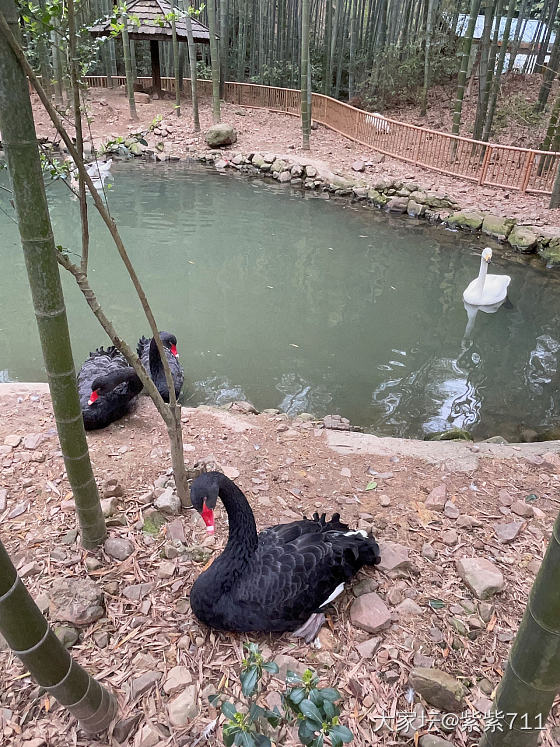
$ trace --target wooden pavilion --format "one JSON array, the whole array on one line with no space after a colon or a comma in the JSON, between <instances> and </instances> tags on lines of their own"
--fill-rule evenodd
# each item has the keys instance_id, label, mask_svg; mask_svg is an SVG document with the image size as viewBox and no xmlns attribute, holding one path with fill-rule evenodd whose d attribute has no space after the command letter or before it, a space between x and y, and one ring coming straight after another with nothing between
<instances>
[{"instance_id":1,"label":"wooden pavilion","mask_svg":"<svg viewBox=\"0 0 560 747\"><path fill-rule=\"evenodd\" d=\"M171 22L164 17L173 11L172 6L165 0L133 0L127 7L128 19L127 26L129 39L139 41L150 41L151 66L153 91L161 98L161 79L160 68L159 41L172 42ZM209 44L210 37L208 28L197 20L192 19L193 42ZM109 36L112 31L110 20L92 26L88 29L93 36ZM186 22L183 18L175 22L177 38L180 42L187 42ZM139 18L139 25L135 20Z\"/></svg>"}]
</instances>

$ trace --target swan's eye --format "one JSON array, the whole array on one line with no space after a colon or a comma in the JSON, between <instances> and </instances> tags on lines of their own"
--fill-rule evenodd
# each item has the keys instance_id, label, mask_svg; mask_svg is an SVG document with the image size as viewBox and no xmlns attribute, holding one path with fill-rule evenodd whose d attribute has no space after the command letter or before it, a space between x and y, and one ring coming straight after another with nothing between
<instances>
[{"instance_id":1,"label":"swan's eye","mask_svg":"<svg viewBox=\"0 0 560 747\"><path fill-rule=\"evenodd\" d=\"M97 400L99 395L97 390L93 390L95 391L92 391L90 398L88 401L88 405L90 406Z\"/></svg>"}]
</instances>

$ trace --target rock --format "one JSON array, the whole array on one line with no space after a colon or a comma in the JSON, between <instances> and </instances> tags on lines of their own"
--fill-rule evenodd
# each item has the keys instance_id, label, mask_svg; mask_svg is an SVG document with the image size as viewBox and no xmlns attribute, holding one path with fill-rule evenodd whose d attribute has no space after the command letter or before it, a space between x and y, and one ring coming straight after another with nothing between
<instances>
[{"instance_id":1,"label":"rock","mask_svg":"<svg viewBox=\"0 0 560 747\"><path fill-rule=\"evenodd\" d=\"M507 444L509 443L504 437L500 435L496 435L483 440L483 443L489 443L501 445Z\"/></svg>"},{"instance_id":2,"label":"rock","mask_svg":"<svg viewBox=\"0 0 560 747\"><path fill-rule=\"evenodd\" d=\"M396 610L400 617L411 617L422 614L423 612L422 608L415 602L411 599L405 598L401 603L397 605Z\"/></svg>"},{"instance_id":3,"label":"rock","mask_svg":"<svg viewBox=\"0 0 560 747\"><path fill-rule=\"evenodd\" d=\"M164 490L164 492L155 499L154 504L155 507L164 514L176 516L180 514L181 504L179 497L174 493L172 488L169 487Z\"/></svg>"},{"instance_id":4,"label":"rock","mask_svg":"<svg viewBox=\"0 0 560 747\"><path fill-rule=\"evenodd\" d=\"M288 165L283 159L276 158L273 162L271 166L271 171L274 173L280 173L285 171L288 169ZM291 173L290 176L291 179Z\"/></svg>"},{"instance_id":5,"label":"rock","mask_svg":"<svg viewBox=\"0 0 560 747\"><path fill-rule=\"evenodd\" d=\"M110 517L116 512L118 507L117 500L114 496L110 498L104 498L100 500L103 516L106 518Z\"/></svg>"},{"instance_id":6,"label":"rock","mask_svg":"<svg viewBox=\"0 0 560 747\"><path fill-rule=\"evenodd\" d=\"M460 635L466 636L468 632L468 629L461 619L456 617L452 617L450 621L452 628Z\"/></svg>"},{"instance_id":7,"label":"rock","mask_svg":"<svg viewBox=\"0 0 560 747\"><path fill-rule=\"evenodd\" d=\"M501 489L498 494L498 499L501 505L510 507L514 503L513 499L506 489Z\"/></svg>"},{"instance_id":8,"label":"rock","mask_svg":"<svg viewBox=\"0 0 560 747\"><path fill-rule=\"evenodd\" d=\"M290 182L292 178L291 175L290 171L284 171L280 173L278 177L278 181L281 183L285 183Z\"/></svg>"},{"instance_id":9,"label":"rock","mask_svg":"<svg viewBox=\"0 0 560 747\"><path fill-rule=\"evenodd\" d=\"M129 685L130 693L130 699L133 701L145 693L161 680L162 674L160 671L154 670L146 672L140 676L132 679Z\"/></svg>"},{"instance_id":10,"label":"rock","mask_svg":"<svg viewBox=\"0 0 560 747\"><path fill-rule=\"evenodd\" d=\"M289 655L279 654L273 659L279 668L279 672L275 676L284 681L288 670L292 671L301 676L308 667L306 664L301 662Z\"/></svg>"},{"instance_id":11,"label":"rock","mask_svg":"<svg viewBox=\"0 0 560 747\"><path fill-rule=\"evenodd\" d=\"M174 667L170 670L164 683L163 688L166 694L172 694L180 690L186 686L192 683L192 674L186 666L179 665Z\"/></svg>"},{"instance_id":12,"label":"rock","mask_svg":"<svg viewBox=\"0 0 560 747\"><path fill-rule=\"evenodd\" d=\"M157 573L158 578L163 579L167 579L173 577L175 571L177 566L175 562L168 560L170 561L162 561L159 566Z\"/></svg>"},{"instance_id":13,"label":"rock","mask_svg":"<svg viewBox=\"0 0 560 747\"><path fill-rule=\"evenodd\" d=\"M372 201L375 206L383 207L387 203L389 198L376 189L368 190L368 199Z\"/></svg>"},{"instance_id":14,"label":"rock","mask_svg":"<svg viewBox=\"0 0 560 747\"><path fill-rule=\"evenodd\" d=\"M338 175L334 173L330 178L330 185L331 189L336 190L350 190L354 186L354 182Z\"/></svg>"},{"instance_id":15,"label":"rock","mask_svg":"<svg viewBox=\"0 0 560 747\"><path fill-rule=\"evenodd\" d=\"M498 524L494 524L493 528L497 538L500 543L505 544L512 542L513 540L517 538L524 524L523 522L510 522L512 523Z\"/></svg>"},{"instance_id":16,"label":"rock","mask_svg":"<svg viewBox=\"0 0 560 747\"><path fill-rule=\"evenodd\" d=\"M4 511L6 509L7 505L7 489L1 487L0 492L0 512Z\"/></svg>"},{"instance_id":17,"label":"rock","mask_svg":"<svg viewBox=\"0 0 560 747\"><path fill-rule=\"evenodd\" d=\"M380 498L380 505L383 507L388 507L391 505L391 501L388 495L382 495Z\"/></svg>"},{"instance_id":18,"label":"rock","mask_svg":"<svg viewBox=\"0 0 560 747\"><path fill-rule=\"evenodd\" d=\"M442 532L441 537L443 543L447 546L453 546L457 544L459 539L456 530L450 529Z\"/></svg>"},{"instance_id":19,"label":"rock","mask_svg":"<svg viewBox=\"0 0 560 747\"><path fill-rule=\"evenodd\" d=\"M134 100L136 103L145 104L149 104L151 100L149 94L145 93L138 92L134 92Z\"/></svg>"},{"instance_id":20,"label":"rock","mask_svg":"<svg viewBox=\"0 0 560 747\"><path fill-rule=\"evenodd\" d=\"M421 552L422 556L432 561L436 559L437 554L433 546L428 543L424 543Z\"/></svg>"},{"instance_id":21,"label":"rock","mask_svg":"<svg viewBox=\"0 0 560 747\"><path fill-rule=\"evenodd\" d=\"M34 450L38 448L39 445L49 438L46 435L41 433L34 434L30 434L24 437L23 442L23 448L30 450Z\"/></svg>"},{"instance_id":22,"label":"rock","mask_svg":"<svg viewBox=\"0 0 560 747\"><path fill-rule=\"evenodd\" d=\"M325 651L332 651L336 648L338 643L337 639L331 631L331 630L326 627L322 627L319 632L317 636L320 644L320 648Z\"/></svg>"},{"instance_id":23,"label":"rock","mask_svg":"<svg viewBox=\"0 0 560 747\"><path fill-rule=\"evenodd\" d=\"M415 668L411 672L409 680L411 685L429 704L446 712L459 712L463 709L465 697L468 691L460 682L450 675L436 668Z\"/></svg>"},{"instance_id":24,"label":"rock","mask_svg":"<svg viewBox=\"0 0 560 747\"><path fill-rule=\"evenodd\" d=\"M146 148L142 143L135 141L137 142L133 142L129 147L129 150L131 154L138 157L139 156L143 155L144 152Z\"/></svg>"},{"instance_id":25,"label":"rock","mask_svg":"<svg viewBox=\"0 0 560 747\"><path fill-rule=\"evenodd\" d=\"M186 686L182 693L172 700L168 705L169 720L172 725L178 727L184 726L198 715L199 709L197 702L197 686L194 684Z\"/></svg>"},{"instance_id":26,"label":"rock","mask_svg":"<svg viewBox=\"0 0 560 747\"><path fill-rule=\"evenodd\" d=\"M513 248L524 253L529 253L535 251L538 240L538 236L531 228L515 225L508 236L508 241Z\"/></svg>"},{"instance_id":27,"label":"rock","mask_svg":"<svg viewBox=\"0 0 560 747\"><path fill-rule=\"evenodd\" d=\"M106 480L103 486L103 498L119 497L123 497L123 489L122 487L116 478L111 478Z\"/></svg>"},{"instance_id":28,"label":"rock","mask_svg":"<svg viewBox=\"0 0 560 747\"><path fill-rule=\"evenodd\" d=\"M547 268L557 268L560 264L560 237L555 237L549 242L548 246L539 246L538 251L540 256L546 263Z\"/></svg>"},{"instance_id":29,"label":"rock","mask_svg":"<svg viewBox=\"0 0 560 747\"><path fill-rule=\"evenodd\" d=\"M460 515L457 520L456 526L459 528L471 529L475 527L481 527L482 523L479 521L468 515Z\"/></svg>"},{"instance_id":30,"label":"rock","mask_svg":"<svg viewBox=\"0 0 560 747\"><path fill-rule=\"evenodd\" d=\"M445 504L444 511L445 516L451 519L457 519L459 516L459 510L455 504L451 501L447 501Z\"/></svg>"},{"instance_id":31,"label":"rock","mask_svg":"<svg viewBox=\"0 0 560 747\"><path fill-rule=\"evenodd\" d=\"M386 572L392 577L403 575L411 569L411 562L409 558L409 548L397 543L389 541L379 540L378 544L380 549L381 560L377 567L378 569Z\"/></svg>"},{"instance_id":32,"label":"rock","mask_svg":"<svg viewBox=\"0 0 560 747\"><path fill-rule=\"evenodd\" d=\"M485 214L482 226L482 232L504 242L510 233L515 222L513 219L504 218L489 214Z\"/></svg>"},{"instance_id":33,"label":"rock","mask_svg":"<svg viewBox=\"0 0 560 747\"><path fill-rule=\"evenodd\" d=\"M353 162L351 167L353 171L358 172L363 172L365 169L365 165L364 161L358 160L358 161Z\"/></svg>"},{"instance_id":34,"label":"rock","mask_svg":"<svg viewBox=\"0 0 560 747\"><path fill-rule=\"evenodd\" d=\"M376 633L390 626L391 622L391 614L388 608L376 592L372 592L361 596L356 599L351 606L350 615L352 624L356 627L370 633Z\"/></svg>"},{"instance_id":35,"label":"rock","mask_svg":"<svg viewBox=\"0 0 560 747\"><path fill-rule=\"evenodd\" d=\"M353 594L357 597L367 593L370 593L376 591L379 585L377 581L370 577L368 577L353 585L352 590Z\"/></svg>"},{"instance_id":36,"label":"rock","mask_svg":"<svg viewBox=\"0 0 560 747\"><path fill-rule=\"evenodd\" d=\"M419 747L453 747L452 743L436 735L430 734L425 734L419 738Z\"/></svg>"},{"instance_id":37,"label":"rock","mask_svg":"<svg viewBox=\"0 0 560 747\"><path fill-rule=\"evenodd\" d=\"M447 487L445 484L441 484L431 491L425 501L425 506L430 510L443 512L447 501Z\"/></svg>"},{"instance_id":38,"label":"rock","mask_svg":"<svg viewBox=\"0 0 560 747\"><path fill-rule=\"evenodd\" d=\"M78 529L71 529L66 532L60 540L61 544L65 545L69 545L74 544L77 538L78 533Z\"/></svg>"},{"instance_id":39,"label":"rock","mask_svg":"<svg viewBox=\"0 0 560 747\"><path fill-rule=\"evenodd\" d=\"M56 578L53 583L49 595L49 611L50 619L59 621L68 622L78 627L85 627L104 616L103 593L91 578Z\"/></svg>"},{"instance_id":40,"label":"rock","mask_svg":"<svg viewBox=\"0 0 560 747\"><path fill-rule=\"evenodd\" d=\"M517 515L526 518L533 518L533 508L528 504L522 501L515 501L511 506L511 511Z\"/></svg>"},{"instance_id":41,"label":"rock","mask_svg":"<svg viewBox=\"0 0 560 747\"><path fill-rule=\"evenodd\" d=\"M234 144L237 140L237 135L236 131L232 126L225 123L218 123L211 126L207 131L205 135L205 140L208 146L211 148L219 147Z\"/></svg>"},{"instance_id":42,"label":"rock","mask_svg":"<svg viewBox=\"0 0 560 747\"><path fill-rule=\"evenodd\" d=\"M341 476L349 478L352 476L351 470L349 468L345 467L343 467L340 472Z\"/></svg>"},{"instance_id":43,"label":"rock","mask_svg":"<svg viewBox=\"0 0 560 747\"><path fill-rule=\"evenodd\" d=\"M155 585L155 582L145 582L137 584L131 585L124 588L122 594L124 597L132 601L141 601L147 594L151 592Z\"/></svg>"},{"instance_id":44,"label":"rock","mask_svg":"<svg viewBox=\"0 0 560 747\"><path fill-rule=\"evenodd\" d=\"M148 723L146 723L138 730L133 743L134 747L156 747L157 744L160 747L162 742L161 735L159 732L155 731L155 727Z\"/></svg>"},{"instance_id":45,"label":"rock","mask_svg":"<svg viewBox=\"0 0 560 747\"><path fill-rule=\"evenodd\" d=\"M436 432L427 435L424 440L431 441L473 441L471 434L466 430L459 428L452 428L444 431Z\"/></svg>"},{"instance_id":46,"label":"rock","mask_svg":"<svg viewBox=\"0 0 560 747\"><path fill-rule=\"evenodd\" d=\"M410 193L410 200L418 204L424 205L424 208L427 200L427 196L425 192L421 190L417 190Z\"/></svg>"},{"instance_id":47,"label":"rock","mask_svg":"<svg viewBox=\"0 0 560 747\"><path fill-rule=\"evenodd\" d=\"M15 448L21 443L22 437L17 434L10 434L4 438L3 443L8 446Z\"/></svg>"},{"instance_id":48,"label":"rock","mask_svg":"<svg viewBox=\"0 0 560 747\"><path fill-rule=\"evenodd\" d=\"M186 554L188 548L179 540L173 540L164 544L163 549L163 554L166 559L174 559L182 555Z\"/></svg>"},{"instance_id":49,"label":"rock","mask_svg":"<svg viewBox=\"0 0 560 747\"><path fill-rule=\"evenodd\" d=\"M378 649L381 642L381 637L372 637L356 645L356 647L362 659L371 659L374 655Z\"/></svg>"},{"instance_id":50,"label":"rock","mask_svg":"<svg viewBox=\"0 0 560 747\"><path fill-rule=\"evenodd\" d=\"M408 197L393 197L385 204L385 209L389 212L399 214L405 213L407 211L408 201Z\"/></svg>"},{"instance_id":51,"label":"rock","mask_svg":"<svg viewBox=\"0 0 560 747\"><path fill-rule=\"evenodd\" d=\"M475 231L481 228L484 218L484 214L475 210L466 210L453 213L447 219L447 224L451 227Z\"/></svg>"},{"instance_id":52,"label":"rock","mask_svg":"<svg viewBox=\"0 0 560 747\"><path fill-rule=\"evenodd\" d=\"M77 642L79 638L79 631L75 628L70 626L63 625L59 626L54 626L54 633L65 648L69 648Z\"/></svg>"},{"instance_id":53,"label":"rock","mask_svg":"<svg viewBox=\"0 0 560 747\"><path fill-rule=\"evenodd\" d=\"M305 166L305 173L308 178L315 178L317 175L317 170L314 166L310 165L306 165L308 166Z\"/></svg>"},{"instance_id":54,"label":"rock","mask_svg":"<svg viewBox=\"0 0 560 747\"><path fill-rule=\"evenodd\" d=\"M107 555L111 557L122 561L129 557L134 550L134 544L128 539L117 537L107 538L104 544L104 549Z\"/></svg>"},{"instance_id":55,"label":"rock","mask_svg":"<svg viewBox=\"0 0 560 747\"><path fill-rule=\"evenodd\" d=\"M96 558L91 556L87 556L84 561L84 564L88 573L97 570L102 567L102 563Z\"/></svg>"},{"instance_id":56,"label":"rock","mask_svg":"<svg viewBox=\"0 0 560 747\"><path fill-rule=\"evenodd\" d=\"M186 539L183 524L181 519L175 519L167 525L167 531L166 536L168 540L178 540L182 542L186 542ZM224 473L227 474L225 471L224 469Z\"/></svg>"},{"instance_id":57,"label":"rock","mask_svg":"<svg viewBox=\"0 0 560 747\"><path fill-rule=\"evenodd\" d=\"M218 159L215 163L215 167L220 170L224 169L228 167L229 163L227 160L223 159Z\"/></svg>"},{"instance_id":58,"label":"rock","mask_svg":"<svg viewBox=\"0 0 560 747\"><path fill-rule=\"evenodd\" d=\"M105 648L109 643L109 635L106 631L100 630L93 633L93 638L96 644L100 648Z\"/></svg>"},{"instance_id":59,"label":"rock","mask_svg":"<svg viewBox=\"0 0 560 747\"><path fill-rule=\"evenodd\" d=\"M323 424L325 428L329 429L350 431L352 428L348 419L344 418L339 415L328 415L323 418Z\"/></svg>"},{"instance_id":60,"label":"rock","mask_svg":"<svg viewBox=\"0 0 560 747\"><path fill-rule=\"evenodd\" d=\"M456 567L459 575L473 593L478 599L485 600L504 589L504 579L502 574L498 568L488 560L481 558L475 558L464 557L456 561Z\"/></svg>"},{"instance_id":61,"label":"rock","mask_svg":"<svg viewBox=\"0 0 560 747\"><path fill-rule=\"evenodd\" d=\"M426 208L424 204L419 203L412 199L409 199L407 205L407 214L412 217L421 217L424 215Z\"/></svg>"}]
</instances>

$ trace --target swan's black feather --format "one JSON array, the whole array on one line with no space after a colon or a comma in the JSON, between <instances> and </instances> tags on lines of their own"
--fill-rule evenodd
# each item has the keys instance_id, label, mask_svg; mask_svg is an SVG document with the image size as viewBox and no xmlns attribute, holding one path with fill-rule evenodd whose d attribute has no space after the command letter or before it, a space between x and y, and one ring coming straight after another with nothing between
<instances>
[{"instance_id":1,"label":"swan's black feather","mask_svg":"<svg viewBox=\"0 0 560 747\"><path fill-rule=\"evenodd\" d=\"M129 412L142 388L141 382L122 354L113 345L105 349L101 347L92 352L81 367L77 377L79 397L85 429L91 430L105 427ZM90 406L88 403L92 394L92 386L96 382L100 392L97 400Z\"/></svg>"},{"instance_id":2,"label":"swan's black feather","mask_svg":"<svg viewBox=\"0 0 560 747\"><path fill-rule=\"evenodd\" d=\"M145 368L165 402L169 402L169 392L161 359L154 338L148 339L143 336L139 339L137 346L137 354ZM184 371L178 359L170 350L171 346L177 344L176 337L170 333L164 332L160 332L160 336L162 341L174 384L175 394L178 398L184 381Z\"/></svg>"},{"instance_id":3,"label":"swan's black feather","mask_svg":"<svg viewBox=\"0 0 560 747\"><path fill-rule=\"evenodd\" d=\"M380 559L378 546L375 540L356 533L348 534L348 527L340 522L340 517L337 513L328 521L324 515L271 527L256 535L253 515L244 495L234 483L220 473L214 472L201 475L192 483L191 496L194 507L201 511L207 496L212 507L212 496L218 491L228 513L230 536L226 549L194 583L190 597L191 606L196 617L211 627L231 631L281 632L298 629L313 613L321 610L323 604L340 584L348 580L364 565L376 565Z\"/></svg>"}]
</instances>

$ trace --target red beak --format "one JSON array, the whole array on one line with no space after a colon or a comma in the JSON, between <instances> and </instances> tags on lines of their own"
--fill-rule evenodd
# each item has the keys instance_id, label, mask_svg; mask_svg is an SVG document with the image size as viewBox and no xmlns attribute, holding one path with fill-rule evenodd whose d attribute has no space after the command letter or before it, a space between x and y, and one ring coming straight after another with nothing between
<instances>
[{"instance_id":1,"label":"red beak","mask_svg":"<svg viewBox=\"0 0 560 747\"><path fill-rule=\"evenodd\" d=\"M173 344L170 349L172 354L176 357L178 357L178 354L177 349L175 344Z\"/></svg>"},{"instance_id":2,"label":"red beak","mask_svg":"<svg viewBox=\"0 0 560 747\"><path fill-rule=\"evenodd\" d=\"M208 533L213 534L214 532L214 513L212 509L208 508L204 501L203 508L201 515L206 525Z\"/></svg>"},{"instance_id":3,"label":"red beak","mask_svg":"<svg viewBox=\"0 0 560 747\"><path fill-rule=\"evenodd\" d=\"M93 390L95 391L92 391L90 398L88 401L88 405L90 406L97 400L99 395L98 394L97 390Z\"/></svg>"}]
</instances>

